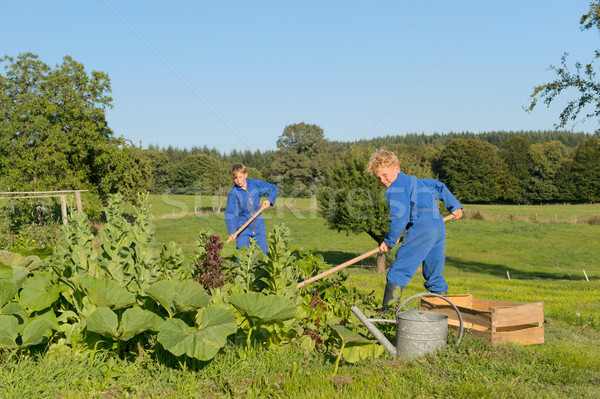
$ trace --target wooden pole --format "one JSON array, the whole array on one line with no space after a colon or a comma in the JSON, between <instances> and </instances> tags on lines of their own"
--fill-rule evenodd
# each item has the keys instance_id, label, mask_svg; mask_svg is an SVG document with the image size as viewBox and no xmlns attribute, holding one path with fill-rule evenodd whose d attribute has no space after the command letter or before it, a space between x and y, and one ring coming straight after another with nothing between
<instances>
[{"instance_id":1,"label":"wooden pole","mask_svg":"<svg viewBox=\"0 0 600 399\"><path fill-rule=\"evenodd\" d=\"M61 201L61 211L63 219L63 225L67 226L68 225L67 212L66 201L66 197L65 195L61 195L60 197Z\"/></svg>"},{"instance_id":2,"label":"wooden pole","mask_svg":"<svg viewBox=\"0 0 600 399\"><path fill-rule=\"evenodd\" d=\"M297 289L301 288L309 284L322 278L338 271L359 261L369 257L378 253L379 251L379 247L374 249L356 257L344 263L339 265L319 274L297 284Z\"/></svg>"},{"instance_id":3,"label":"wooden pole","mask_svg":"<svg viewBox=\"0 0 600 399\"><path fill-rule=\"evenodd\" d=\"M81 194L81 190L75 190L75 194L77 206L77 210L80 212L82 212L82 205Z\"/></svg>"},{"instance_id":4,"label":"wooden pole","mask_svg":"<svg viewBox=\"0 0 600 399\"><path fill-rule=\"evenodd\" d=\"M57 191L31 191L11 192L0 192L0 195L23 194L46 194L67 193L71 193L75 191L77 191L86 192L90 190L61 190Z\"/></svg>"}]
</instances>

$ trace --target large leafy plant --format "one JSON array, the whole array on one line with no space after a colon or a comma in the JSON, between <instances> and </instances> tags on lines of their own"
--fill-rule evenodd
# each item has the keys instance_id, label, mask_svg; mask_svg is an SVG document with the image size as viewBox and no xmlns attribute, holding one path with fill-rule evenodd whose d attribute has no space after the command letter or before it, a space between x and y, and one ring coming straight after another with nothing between
<instances>
[{"instance_id":1,"label":"large leafy plant","mask_svg":"<svg viewBox=\"0 0 600 399\"><path fill-rule=\"evenodd\" d=\"M192 265L186 265L180 249L174 244L167 244L160 253L154 247L154 228L149 218L149 208L144 198L140 201L142 205L133 209L133 222L129 222L124 214L122 197L116 195L111 198L105 210L107 222L97 237L92 234L88 220L83 213L74 213L66 226L53 256L45 265L37 258L4 253L1 257L0 278L0 347L23 348L41 343L52 335L57 338L55 344L81 349L103 348L116 351L120 356L133 341L145 345L150 335L158 335L157 342L176 356L187 355L208 361L225 343L227 336L236 331L235 315L225 309L211 309L209 296L201 285L190 279L193 271ZM173 345L172 327L174 323L180 326L184 322L187 331L203 338L199 340L192 339L192 346L184 351ZM46 269L33 272L37 267Z\"/></svg>"},{"instance_id":2,"label":"large leafy plant","mask_svg":"<svg viewBox=\"0 0 600 399\"><path fill-rule=\"evenodd\" d=\"M112 196L105 210L107 222L98 235L93 234L85 214L75 212L71 217L52 256L44 261L34 257L0 252L0 347L22 350L33 347L64 348L93 351L100 349L111 351L119 356L131 356L132 349L158 345L176 357L187 357L208 361L228 342L271 347L299 340L305 348L322 348L336 352L341 335L333 333L342 326L355 328L349 310L351 304L358 304L368 312L372 299L346 287L344 272L297 291L297 283L330 267L314 251L295 249L290 242L290 231L284 226L276 226L268 236L269 255L265 255L255 243L238 250L223 250L219 238L202 231L197 240L196 256L191 264L186 264L180 248L174 243L166 244L160 251L155 248L154 231L146 198L142 197L129 218L125 215L122 196ZM345 360L357 359L348 350L353 344L343 349Z\"/></svg>"},{"instance_id":3,"label":"large leafy plant","mask_svg":"<svg viewBox=\"0 0 600 399\"><path fill-rule=\"evenodd\" d=\"M36 345L49 338L53 329L57 329L57 320L54 313L49 309L58 297L60 288L51 284L51 275L47 272L41 272L28 277L30 273L40 267L41 261L35 256L26 257L21 255L8 253L0 250L0 348L22 349Z\"/></svg>"}]
</instances>

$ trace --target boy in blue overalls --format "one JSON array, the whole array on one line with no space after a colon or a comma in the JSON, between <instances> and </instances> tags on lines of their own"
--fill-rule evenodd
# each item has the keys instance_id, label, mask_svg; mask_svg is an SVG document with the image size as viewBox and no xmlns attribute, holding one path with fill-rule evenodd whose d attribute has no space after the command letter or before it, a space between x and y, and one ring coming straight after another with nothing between
<instances>
[{"instance_id":1,"label":"boy in blue overalls","mask_svg":"<svg viewBox=\"0 0 600 399\"><path fill-rule=\"evenodd\" d=\"M417 269L422 264L422 270L425 281L424 286L430 292L443 295L447 294L448 286L442 274L445 261L445 244L446 232L444 222L437 205L436 199L441 199L457 220L463 216L461 205L443 183L433 179L419 179L401 172L398 159L393 152L381 150L372 155L367 166L367 171L375 176L382 185L386 187L386 198L390 211L389 231L378 249L385 253L395 246L402 233L406 230L402 243L388 272L382 307L386 308L392 299L400 300L403 288L407 286Z\"/></svg>"},{"instance_id":2,"label":"boy in blue overalls","mask_svg":"<svg viewBox=\"0 0 600 399\"><path fill-rule=\"evenodd\" d=\"M230 172L235 184L229 192L225 211L225 221L229 234L230 241L236 239L236 249L250 245L250 238L254 238L264 253L267 254L267 246L265 225L262 215L259 216L235 237L234 236L235 232L240 228L257 212L261 209L268 208L274 204L278 191L275 185L256 179L247 179L248 175L246 166L238 163L232 165ZM263 195L268 196L261 205L260 200Z\"/></svg>"}]
</instances>

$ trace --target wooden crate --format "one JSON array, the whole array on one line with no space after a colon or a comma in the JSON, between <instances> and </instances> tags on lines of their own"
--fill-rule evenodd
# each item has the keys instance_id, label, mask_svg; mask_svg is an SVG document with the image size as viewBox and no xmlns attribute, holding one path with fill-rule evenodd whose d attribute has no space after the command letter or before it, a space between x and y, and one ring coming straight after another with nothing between
<instances>
[{"instance_id":1,"label":"wooden crate","mask_svg":"<svg viewBox=\"0 0 600 399\"><path fill-rule=\"evenodd\" d=\"M473 298L470 294L444 296L454 303L461 313L465 331L470 330L473 336L484 339L495 345L510 342L525 345L544 343L544 325L543 306L542 302L522 304ZM454 309L445 301L439 298L431 297L422 297L420 309L424 311L432 311L449 315L449 326L458 329L459 324L458 317Z\"/></svg>"}]
</instances>

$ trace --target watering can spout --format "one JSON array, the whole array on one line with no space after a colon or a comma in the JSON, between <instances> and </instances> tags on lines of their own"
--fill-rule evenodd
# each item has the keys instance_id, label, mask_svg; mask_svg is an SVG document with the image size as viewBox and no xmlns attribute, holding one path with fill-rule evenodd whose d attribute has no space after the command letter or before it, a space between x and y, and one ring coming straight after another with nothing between
<instances>
[{"instance_id":1,"label":"watering can spout","mask_svg":"<svg viewBox=\"0 0 600 399\"><path fill-rule=\"evenodd\" d=\"M398 357L398 350L370 320L365 315L357 306L352 306L351 310L369 331L375 337L379 343L383 345L387 352L394 357ZM391 320L389 321L395 324L395 321Z\"/></svg>"}]
</instances>

